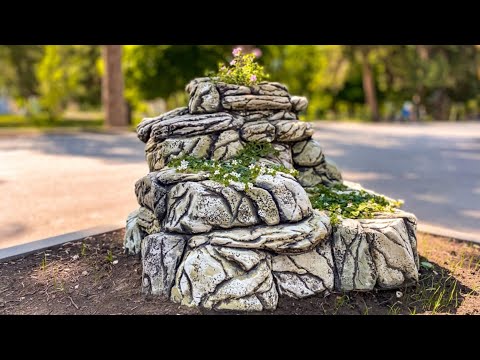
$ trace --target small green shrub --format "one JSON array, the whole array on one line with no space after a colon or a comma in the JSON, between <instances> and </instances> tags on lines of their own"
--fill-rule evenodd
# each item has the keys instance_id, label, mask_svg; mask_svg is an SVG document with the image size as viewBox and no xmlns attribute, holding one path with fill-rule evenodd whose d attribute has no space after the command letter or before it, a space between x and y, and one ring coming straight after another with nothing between
<instances>
[{"instance_id":1,"label":"small green shrub","mask_svg":"<svg viewBox=\"0 0 480 360\"><path fill-rule=\"evenodd\" d=\"M329 212L332 225L338 224L341 218L349 218L353 219L362 218L372 218L375 212L392 212L402 205L402 201L388 201L385 197L378 195L374 195L364 190L354 190L342 184L337 184L328 187L320 184L310 189L308 189L312 206L317 209L324 210Z\"/></svg>"},{"instance_id":2,"label":"small green shrub","mask_svg":"<svg viewBox=\"0 0 480 360\"><path fill-rule=\"evenodd\" d=\"M237 48L233 50L234 59L227 65L220 63L218 74L214 76L219 81L227 83L248 86L254 85L270 77L264 70L264 67L255 62L256 55L252 54L242 54L242 48Z\"/></svg>"},{"instance_id":3,"label":"small green shrub","mask_svg":"<svg viewBox=\"0 0 480 360\"><path fill-rule=\"evenodd\" d=\"M235 183L240 187L246 190L252 188L255 181L258 176L263 174L274 175L278 172L281 172L295 176L298 175L298 171L293 169L288 169L282 165L268 165L268 167L263 163L257 164L258 160L269 155L278 156L278 151L269 143L257 143L253 142L246 144L244 148L232 159L222 161L198 159L192 156L186 156L175 159L170 162L169 166L181 172L198 172L203 171L209 174L210 179L220 183L225 186Z\"/></svg>"}]
</instances>

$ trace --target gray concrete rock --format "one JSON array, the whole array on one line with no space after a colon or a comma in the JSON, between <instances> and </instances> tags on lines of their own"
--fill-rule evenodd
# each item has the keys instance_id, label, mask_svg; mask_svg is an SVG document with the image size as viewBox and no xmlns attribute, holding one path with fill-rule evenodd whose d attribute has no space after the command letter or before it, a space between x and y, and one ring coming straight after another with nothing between
<instances>
[{"instance_id":1,"label":"gray concrete rock","mask_svg":"<svg viewBox=\"0 0 480 360\"><path fill-rule=\"evenodd\" d=\"M134 255L139 253L142 239L144 238L146 234L143 231L139 226L137 222L139 211L138 209L129 214L126 222L126 226L124 240L124 244L125 252L129 255Z\"/></svg>"},{"instance_id":2,"label":"gray concrete rock","mask_svg":"<svg viewBox=\"0 0 480 360\"><path fill-rule=\"evenodd\" d=\"M187 156L187 155L199 158L207 158L213 143L213 139L208 135L200 135L191 137L167 139L159 143L152 138L147 142L145 151L146 155L146 159L149 166L149 171L156 171L161 169L167 165L172 160L178 157Z\"/></svg>"},{"instance_id":3,"label":"gray concrete rock","mask_svg":"<svg viewBox=\"0 0 480 360\"><path fill-rule=\"evenodd\" d=\"M229 111L233 115L240 116L246 122L264 121L285 120L298 120L297 116L294 112L283 110L278 111L268 110L264 110L262 111Z\"/></svg>"},{"instance_id":4,"label":"gray concrete rock","mask_svg":"<svg viewBox=\"0 0 480 360\"><path fill-rule=\"evenodd\" d=\"M135 187L135 192L139 205L148 209L154 213L157 219L161 221L165 215L166 209L167 190L165 187L157 178L158 173L154 172L151 172L136 182Z\"/></svg>"},{"instance_id":5,"label":"gray concrete rock","mask_svg":"<svg viewBox=\"0 0 480 360\"><path fill-rule=\"evenodd\" d=\"M292 147L293 158L293 162L298 166L303 167L314 167L319 165L325 162L325 157L323 153L322 149L320 145L317 140L309 139L311 140L306 140L295 143Z\"/></svg>"},{"instance_id":6,"label":"gray concrete rock","mask_svg":"<svg viewBox=\"0 0 480 360\"><path fill-rule=\"evenodd\" d=\"M179 235L163 233L158 233L145 237L141 245L143 270L142 279L142 289L144 293L169 297L171 289L174 283L176 271L181 261L184 251L186 243L186 237Z\"/></svg>"},{"instance_id":7,"label":"gray concrete rock","mask_svg":"<svg viewBox=\"0 0 480 360\"><path fill-rule=\"evenodd\" d=\"M335 260L337 272L336 288L343 291L358 290L371 290L375 287L387 289L411 285L418 281L417 253L412 250L412 244L417 242L411 239L406 223L403 218L376 218L355 220L351 219L345 219L335 228L333 238L333 255Z\"/></svg>"},{"instance_id":8,"label":"gray concrete rock","mask_svg":"<svg viewBox=\"0 0 480 360\"><path fill-rule=\"evenodd\" d=\"M228 130L221 133L220 134L214 143L212 150L213 155L212 156L212 160L227 160L231 158L236 156L244 147L244 142L240 140L238 131L234 130Z\"/></svg>"},{"instance_id":9,"label":"gray concrete rock","mask_svg":"<svg viewBox=\"0 0 480 360\"><path fill-rule=\"evenodd\" d=\"M273 279L271 268L271 256L265 252L256 250L236 249L217 246L206 245L193 249L189 249L177 272L175 284L171 292L171 300L182 305L202 307L208 309L223 310L252 311L275 310L278 300L278 294Z\"/></svg>"},{"instance_id":10,"label":"gray concrete rock","mask_svg":"<svg viewBox=\"0 0 480 360\"><path fill-rule=\"evenodd\" d=\"M313 167L295 167L299 172L297 178L300 184L304 187L311 187L319 184L328 185L342 181L342 177L340 171L331 162L324 161L320 165Z\"/></svg>"},{"instance_id":11,"label":"gray concrete rock","mask_svg":"<svg viewBox=\"0 0 480 360\"><path fill-rule=\"evenodd\" d=\"M182 116L188 114L188 107L182 107L170 111L159 116L151 118L144 118L136 128L138 138L145 143L150 139L151 135L152 127L160 122L165 121L178 116Z\"/></svg>"},{"instance_id":12,"label":"gray concrete rock","mask_svg":"<svg viewBox=\"0 0 480 360\"><path fill-rule=\"evenodd\" d=\"M225 110L243 111L258 110L290 110L292 106L288 97L277 96L263 95L237 95L233 96L226 96L222 98L222 105Z\"/></svg>"},{"instance_id":13,"label":"gray concrete rock","mask_svg":"<svg viewBox=\"0 0 480 360\"><path fill-rule=\"evenodd\" d=\"M290 100L292 104L292 110L296 112L300 112L306 110L306 109L308 106L308 100L306 97L296 96L292 96Z\"/></svg>"},{"instance_id":14,"label":"gray concrete rock","mask_svg":"<svg viewBox=\"0 0 480 360\"><path fill-rule=\"evenodd\" d=\"M224 112L217 112L219 113L193 115L189 114L173 117L157 122L151 126L151 136L158 142L171 137L188 137L198 135L202 135L233 129L238 129L243 125L243 121L241 117L236 117Z\"/></svg>"},{"instance_id":15,"label":"gray concrete rock","mask_svg":"<svg viewBox=\"0 0 480 360\"><path fill-rule=\"evenodd\" d=\"M280 120L276 121L272 121L276 128L276 141L281 142L296 142L308 139L313 135L313 129L311 124L306 122L295 120Z\"/></svg>"},{"instance_id":16,"label":"gray concrete rock","mask_svg":"<svg viewBox=\"0 0 480 360\"><path fill-rule=\"evenodd\" d=\"M252 122L248 122L244 124L240 130L240 134L243 140L250 142L272 142L275 137L275 126L268 121L264 120L262 121Z\"/></svg>"},{"instance_id":17,"label":"gray concrete rock","mask_svg":"<svg viewBox=\"0 0 480 360\"><path fill-rule=\"evenodd\" d=\"M332 256L331 245L329 241L323 241L314 249L306 253L295 255L276 255L272 257L272 268L279 294L291 297L298 299L325 292L325 295L334 290L334 264Z\"/></svg>"},{"instance_id":18,"label":"gray concrete rock","mask_svg":"<svg viewBox=\"0 0 480 360\"><path fill-rule=\"evenodd\" d=\"M263 225L245 229L239 228L211 232L199 235L192 236L189 241L190 247L196 247L207 244L237 248L269 250L279 254L294 254L306 252L311 250L321 242L327 239L331 230L329 217L325 213L314 210L312 216L293 224L281 224L273 226L269 226Z\"/></svg>"},{"instance_id":19,"label":"gray concrete rock","mask_svg":"<svg viewBox=\"0 0 480 360\"><path fill-rule=\"evenodd\" d=\"M192 87L190 94L189 106L189 110L190 114L196 114L213 113L220 110L220 95L214 83L206 81L207 82L200 82Z\"/></svg>"}]
</instances>

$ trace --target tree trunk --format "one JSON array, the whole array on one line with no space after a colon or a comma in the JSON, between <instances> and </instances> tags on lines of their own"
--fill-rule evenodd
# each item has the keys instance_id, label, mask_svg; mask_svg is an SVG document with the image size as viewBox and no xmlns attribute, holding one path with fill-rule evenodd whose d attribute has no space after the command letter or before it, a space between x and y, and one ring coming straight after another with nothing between
<instances>
[{"instance_id":1,"label":"tree trunk","mask_svg":"<svg viewBox=\"0 0 480 360\"><path fill-rule=\"evenodd\" d=\"M125 99L124 98L124 83L122 69L121 65L122 49L121 45L105 45L103 49L103 55L105 67L105 72L102 83L102 97L105 114L105 123L107 127L124 127L128 126L128 122Z\"/></svg>"},{"instance_id":2,"label":"tree trunk","mask_svg":"<svg viewBox=\"0 0 480 360\"><path fill-rule=\"evenodd\" d=\"M373 121L379 121L378 105L376 95L375 85L373 76L373 72L370 64L368 60L368 50L364 50L366 51L362 51L362 78L364 94L365 98L365 102L368 106L370 110Z\"/></svg>"}]
</instances>

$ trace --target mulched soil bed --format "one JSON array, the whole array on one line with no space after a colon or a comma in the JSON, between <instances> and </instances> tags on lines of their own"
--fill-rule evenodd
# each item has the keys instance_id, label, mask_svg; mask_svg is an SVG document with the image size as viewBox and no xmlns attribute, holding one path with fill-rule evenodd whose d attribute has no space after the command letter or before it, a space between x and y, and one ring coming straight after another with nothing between
<instances>
[{"instance_id":1,"label":"mulched soil bed","mask_svg":"<svg viewBox=\"0 0 480 360\"><path fill-rule=\"evenodd\" d=\"M30 255L26 257L0 263L0 314L162 314L166 315L187 314L210 314L214 312L180 306L162 298L146 296L141 293L141 263L138 257L127 257L122 250L123 231L117 231L66 244L61 247ZM326 297L320 296L299 300L281 297L276 311L261 314L392 314L480 314L480 246L419 233L419 251L421 255L421 279L418 286L394 291L379 291L368 293L331 294Z\"/></svg>"}]
</instances>

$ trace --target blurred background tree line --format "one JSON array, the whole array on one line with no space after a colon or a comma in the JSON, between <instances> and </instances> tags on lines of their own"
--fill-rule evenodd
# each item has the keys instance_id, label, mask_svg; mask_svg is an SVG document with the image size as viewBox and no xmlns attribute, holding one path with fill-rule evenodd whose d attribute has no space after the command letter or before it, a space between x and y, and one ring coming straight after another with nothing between
<instances>
[{"instance_id":1,"label":"blurred background tree line","mask_svg":"<svg viewBox=\"0 0 480 360\"><path fill-rule=\"evenodd\" d=\"M322 119L337 120L394 121L405 118L405 108L409 109L408 120L470 120L480 118L480 46L474 45L246 45L246 49L255 50L260 56L258 60L271 75L270 80L285 83L292 94L307 96L310 101L308 112L302 117L306 120ZM67 112L86 113L102 111L102 77L107 72L102 56L102 45L0 45L0 113L7 112L5 104L9 100L10 111L25 117L42 118L47 122L64 117ZM145 116L151 116L188 103L184 87L189 80L217 70L219 62L230 61L233 45L124 45L122 49L121 62L127 111L135 123Z\"/></svg>"}]
</instances>

